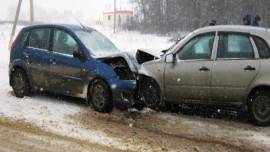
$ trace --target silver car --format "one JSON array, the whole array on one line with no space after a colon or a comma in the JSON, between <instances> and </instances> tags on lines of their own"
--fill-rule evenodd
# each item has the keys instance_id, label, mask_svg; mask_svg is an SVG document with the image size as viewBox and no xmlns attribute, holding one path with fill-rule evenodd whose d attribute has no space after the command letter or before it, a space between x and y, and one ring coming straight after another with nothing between
<instances>
[{"instance_id":1,"label":"silver car","mask_svg":"<svg viewBox=\"0 0 270 152\"><path fill-rule=\"evenodd\" d=\"M265 126L270 124L270 30L264 28L245 26L224 25L222 26L212 26L201 28L189 34L170 48L160 59L157 59L141 64L138 71L140 84L138 91L142 102L148 107L155 109L166 103L179 103L192 104L215 105L225 107L233 108L237 110L245 110L249 112L251 120L258 125Z\"/></svg>"}]
</instances>

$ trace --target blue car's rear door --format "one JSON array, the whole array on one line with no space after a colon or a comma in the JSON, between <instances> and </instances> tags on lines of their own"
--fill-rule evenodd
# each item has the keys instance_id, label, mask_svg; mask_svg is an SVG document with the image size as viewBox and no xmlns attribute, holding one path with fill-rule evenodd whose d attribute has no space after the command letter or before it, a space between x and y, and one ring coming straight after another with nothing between
<instances>
[{"instance_id":1,"label":"blue car's rear door","mask_svg":"<svg viewBox=\"0 0 270 152\"><path fill-rule=\"evenodd\" d=\"M28 67L29 72L35 89L44 88L45 86L45 88L49 87L49 77L51 52L48 50L49 46L49 41L50 37L51 29L47 28L37 28L30 31L30 35L28 40L27 43L23 49L25 49L23 54L25 57Z\"/></svg>"}]
</instances>

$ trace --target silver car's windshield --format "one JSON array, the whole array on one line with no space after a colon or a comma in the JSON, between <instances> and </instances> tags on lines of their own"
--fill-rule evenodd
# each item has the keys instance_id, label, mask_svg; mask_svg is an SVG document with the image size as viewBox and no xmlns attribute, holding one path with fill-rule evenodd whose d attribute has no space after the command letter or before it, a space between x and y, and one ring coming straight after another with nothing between
<instances>
[{"instance_id":1,"label":"silver car's windshield","mask_svg":"<svg viewBox=\"0 0 270 152\"><path fill-rule=\"evenodd\" d=\"M102 34L100 32L93 30L77 30L79 31L75 31L75 33L78 37L84 44L93 56L97 57L101 56L105 56L109 54L119 53L120 51L111 41Z\"/></svg>"},{"instance_id":2,"label":"silver car's windshield","mask_svg":"<svg viewBox=\"0 0 270 152\"><path fill-rule=\"evenodd\" d=\"M171 52L173 49L174 51L174 47L175 49L178 45L179 44L183 42L190 37L190 34L191 36L193 32L190 33L183 37L179 40L175 41L177 42L173 44L166 53L167 54Z\"/></svg>"}]
</instances>

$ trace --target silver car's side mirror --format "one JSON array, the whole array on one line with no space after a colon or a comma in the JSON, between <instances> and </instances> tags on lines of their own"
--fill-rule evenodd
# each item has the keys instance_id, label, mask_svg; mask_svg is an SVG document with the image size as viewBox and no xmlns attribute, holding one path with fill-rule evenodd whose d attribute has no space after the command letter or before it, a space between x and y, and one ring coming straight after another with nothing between
<instances>
[{"instance_id":1,"label":"silver car's side mirror","mask_svg":"<svg viewBox=\"0 0 270 152\"><path fill-rule=\"evenodd\" d=\"M172 54L168 54L167 56L166 54L165 61L167 63L174 63L175 61L175 56Z\"/></svg>"}]
</instances>

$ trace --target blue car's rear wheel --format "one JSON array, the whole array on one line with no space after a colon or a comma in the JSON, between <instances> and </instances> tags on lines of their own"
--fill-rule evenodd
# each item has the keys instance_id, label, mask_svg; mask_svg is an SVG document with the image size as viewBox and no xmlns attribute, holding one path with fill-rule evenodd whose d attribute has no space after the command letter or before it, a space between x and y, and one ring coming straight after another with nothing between
<instances>
[{"instance_id":1,"label":"blue car's rear wheel","mask_svg":"<svg viewBox=\"0 0 270 152\"><path fill-rule=\"evenodd\" d=\"M89 98L91 103L95 110L99 111L100 112L110 112L112 109L113 108L112 103L112 97L111 93L110 88L103 80L97 79L91 83L91 84L89 88Z\"/></svg>"},{"instance_id":2,"label":"blue car's rear wheel","mask_svg":"<svg viewBox=\"0 0 270 152\"><path fill-rule=\"evenodd\" d=\"M30 94L30 85L27 77L25 73L22 69L15 69L15 70L12 75L11 78L11 84L13 89L16 96L21 98Z\"/></svg>"}]
</instances>

